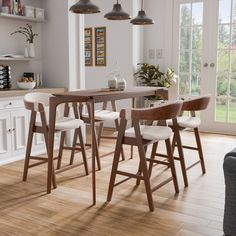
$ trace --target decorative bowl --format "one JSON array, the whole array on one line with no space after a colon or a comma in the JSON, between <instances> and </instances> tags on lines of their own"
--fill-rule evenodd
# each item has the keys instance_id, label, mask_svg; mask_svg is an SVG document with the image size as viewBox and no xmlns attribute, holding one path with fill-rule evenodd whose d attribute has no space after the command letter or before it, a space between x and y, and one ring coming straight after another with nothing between
<instances>
[{"instance_id":1,"label":"decorative bowl","mask_svg":"<svg viewBox=\"0 0 236 236\"><path fill-rule=\"evenodd\" d=\"M34 88L36 86L36 82L17 82L18 89L19 88L25 90L30 90Z\"/></svg>"}]
</instances>

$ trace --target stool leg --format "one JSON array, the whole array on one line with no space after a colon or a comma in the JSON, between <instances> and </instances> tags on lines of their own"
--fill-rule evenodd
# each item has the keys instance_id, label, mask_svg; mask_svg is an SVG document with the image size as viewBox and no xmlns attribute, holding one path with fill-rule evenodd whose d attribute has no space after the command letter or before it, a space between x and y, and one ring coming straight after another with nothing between
<instances>
[{"instance_id":1,"label":"stool leg","mask_svg":"<svg viewBox=\"0 0 236 236\"><path fill-rule=\"evenodd\" d=\"M101 170L101 163L100 159L99 150L98 141L96 137L94 141L95 141L95 152L96 158L98 169L99 170ZM95 132L96 134L96 129Z\"/></svg>"},{"instance_id":2,"label":"stool leg","mask_svg":"<svg viewBox=\"0 0 236 236\"><path fill-rule=\"evenodd\" d=\"M115 182L116 177L116 173L118 168L119 161L123 139L124 136L127 123L127 120L123 119L121 119L120 128L117 139L117 143L116 144L114 156L112 168L110 179L108 192L107 197L107 201L111 201L112 196Z\"/></svg>"},{"instance_id":3,"label":"stool leg","mask_svg":"<svg viewBox=\"0 0 236 236\"><path fill-rule=\"evenodd\" d=\"M33 133L33 129L35 122L36 116L36 112L32 111L31 116L29 128L27 144L26 151L25 161L24 168L23 177L23 181L27 181L28 169L30 158L31 151L32 149Z\"/></svg>"},{"instance_id":4,"label":"stool leg","mask_svg":"<svg viewBox=\"0 0 236 236\"><path fill-rule=\"evenodd\" d=\"M46 119L45 112L40 112L41 119L43 131L45 142L47 153L48 157L49 156L49 152L48 141L49 140L48 135L49 134L48 131L47 123ZM56 178L55 173L54 164L52 161L52 174L51 172L48 174L52 176L52 179L51 180L54 188L57 188Z\"/></svg>"},{"instance_id":5,"label":"stool leg","mask_svg":"<svg viewBox=\"0 0 236 236\"><path fill-rule=\"evenodd\" d=\"M194 131L195 136L197 144L199 156L201 164L203 174L207 173L206 172L205 164L204 159L202 148L200 137L198 128L195 128Z\"/></svg>"},{"instance_id":6,"label":"stool leg","mask_svg":"<svg viewBox=\"0 0 236 236\"><path fill-rule=\"evenodd\" d=\"M157 141L155 144L154 142L152 149L151 157L150 160L151 158L149 165L149 176L151 177L153 165L153 161L151 161L155 159L155 156L157 151L158 143Z\"/></svg>"},{"instance_id":7,"label":"stool leg","mask_svg":"<svg viewBox=\"0 0 236 236\"><path fill-rule=\"evenodd\" d=\"M170 139L166 139L168 140L165 140L167 151L167 153L170 165L172 175L173 179L174 186L175 188L175 192L178 193L179 193L179 188L178 184L176 171L175 166L174 160L172 152L171 144Z\"/></svg>"},{"instance_id":8,"label":"stool leg","mask_svg":"<svg viewBox=\"0 0 236 236\"><path fill-rule=\"evenodd\" d=\"M154 205L153 201L151 188L149 175L147 167L147 164L145 156L145 149L142 143L142 138L140 133L139 122L137 121L135 121L134 124L135 133L137 141L137 143L139 154L140 159L141 169L143 173L143 177L146 191L149 207L150 211L154 211Z\"/></svg>"},{"instance_id":9,"label":"stool leg","mask_svg":"<svg viewBox=\"0 0 236 236\"><path fill-rule=\"evenodd\" d=\"M82 134L81 126L79 129L78 127L78 132L80 144L82 154L83 160L84 165L86 174L87 176L89 173L88 168L87 157L85 149L85 146Z\"/></svg>"},{"instance_id":10,"label":"stool leg","mask_svg":"<svg viewBox=\"0 0 236 236\"><path fill-rule=\"evenodd\" d=\"M56 178L55 173L55 169L53 164L52 169L52 183L54 188L57 188ZM44 133L44 137L47 151L47 155L48 153L48 133L45 129Z\"/></svg>"},{"instance_id":11,"label":"stool leg","mask_svg":"<svg viewBox=\"0 0 236 236\"><path fill-rule=\"evenodd\" d=\"M180 133L178 129L176 129L174 134L173 141L175 143L177 143L177 147L180 161L182 172L184 183L186 188L188 185L188 179L187 174L185 161L184 157L184 153L183 151L181 138ZM173 156L174 154L173 143L172 142L172 146Z\"/></svg>"},{"instance_id":12,"label":"stool leg","mask_svg":"<svg viewBox=\"0 0 236 236\"><path fill-rule=\"evenodd\" d=\"M122 144L121 151L121 157L123 161L125 160L125 156L123 148L123 146ZM116 130L119 131L119 125L120 127L118 119L116 119L115 122Z\"/></svg>"},{"instance_id":13,"label":"stool leg","mask_svg":"<svg viewBox=\"0 0 236 236\"><path fill-rule=\"evenodd\" d=\"M61 132L60 143L58 156L57 169L60 169L61 165L63 150L64 144L65 142L66 132L64 131Z\"/></svg>"},{"instance_id":14,"label":"stool leg","mask_svg":"<svg viewBox=\"0 0 236 236\"><path fill-rule=\"evenodd\" d=\"M139 162L139 165L137 174L141 175L142 173L141 162ZM136 183L137 186L140 185L141 180L139 178L138 180L137 178ZM144 148L145 153L145 157L146 157L147 147L146 145Z\"/></svg>"},{"instance_id":15,"label":"stool leg","mask_svg":"<svg viewBox=\"0 0 236 236\"><path fill-rule=\"evenodd\" d=\"M78 129L75 129L74 131L74 135L72 145L73 148L75 148L77 143L78 133ZM73 165L74 161L75 149L72 149L71 154L70 161L70 165Z\"/></svg>"},{"instance_id":16,"label":"stool leg","mask_svg":"<svg viewBox=\"0 0 236 236\"><path fill-rule=\"evenodd\" d=\"M98 142L98 146L100 146L100 143L103 130L103 126L104 126L103 122L101 122L98 129L98 133L97 138Z\"/></svg>"}]
</instances>

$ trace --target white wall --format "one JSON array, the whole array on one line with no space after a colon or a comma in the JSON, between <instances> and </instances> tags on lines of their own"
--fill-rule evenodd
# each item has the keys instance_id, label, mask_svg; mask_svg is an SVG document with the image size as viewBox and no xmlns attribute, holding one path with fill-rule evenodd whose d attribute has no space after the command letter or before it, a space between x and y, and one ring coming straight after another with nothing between
<instances>
[{"instance_id":1,"label":"white wall","mask_svg":"<svg viewBox=\"0 0 236 236\"><path fill-rule=\"evenodd\" d=\"M173 0L146 0L145 3L146 14L155 20L155 24L150 27L145 27L144 32L144 61L153 64L159 64L161 69L161 70L165 71L168 67L173 68L172 55L172 45L173 21L172 17L173 11ZM155 59L149 59L149 52L150 48L155 50L160 49L162 50L162 58L158 60L155 56ZM171 99L176 98L176 85L171 88L169 93Z\"/></svg>"},{"instance_id":2,"label":"white wall","mask_svg":"<svg viewBox=\"0 0 236 236\"><path fill-rule=\"evenodd\" d=\"M81 81L83 81L84 71L83 54L83 41L81 40L83 37L83 16L72 14L69 10L70 6L76 2L76 0L71 0L67 1L61 0L43 0L43 7L46 9L48 22L43 25L43 66L44 84L49 87L65 87L71 90L78 89L81 87Z\"/></svg>"},{"instance_id":3,"label":"white wall","mask_svg":"<svg viewBox=\"0 0 236 236\"><path fill-rule=\"evenodd\" d=\"M0 21L0 55L7 54L11 54L24 55L24 49L28 44L23 36L19 34L14 35L10 36L11 33L17 30L20 26L24 26L27 22L9 19L3 19L3 17ZM35 48L37 60L28 62L12 62L0 61L0 64L8 65L12 67L12 82L13 88L16 88L16 83L21 77L24 72L42 73L42 60L41 62L42 54L42 28L41 24L38 24L30 22L33 27L33 29L39 36L35 38ZM23 2L26 4L37 7L41 7L41 2L37 0L28 0ZM3 1L0 0L0 7Z\"/></svg>"},{"instance_id":4,"label":"white wall","mask_svg":"<svg viewBox=\"0 0 236 236\"><path fill-rule=\"evenodd\" d=\"M46 10L46 14L48 22L43 25L43 73L44 85L50 87L68 87L69 81L69 49L68 24L68 1L58 0L43 0L43 6Z\"/></svg>"}]
</instances>

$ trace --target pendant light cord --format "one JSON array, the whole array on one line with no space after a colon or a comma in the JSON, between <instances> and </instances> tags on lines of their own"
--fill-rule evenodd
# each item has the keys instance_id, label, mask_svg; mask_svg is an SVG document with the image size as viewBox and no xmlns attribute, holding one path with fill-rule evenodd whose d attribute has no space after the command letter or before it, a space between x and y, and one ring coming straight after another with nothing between
<instances>
[{"instance_id":1,"label":"pendant light cord","mask_svg":"<svg viewBox=\"0 0 236 236\"><path fill-rule=\"evenodd\" d=\"M141 10L145 9L144 8L144 4L143 0L142 0L141 5Z\"/></svg>"}]
</instances>

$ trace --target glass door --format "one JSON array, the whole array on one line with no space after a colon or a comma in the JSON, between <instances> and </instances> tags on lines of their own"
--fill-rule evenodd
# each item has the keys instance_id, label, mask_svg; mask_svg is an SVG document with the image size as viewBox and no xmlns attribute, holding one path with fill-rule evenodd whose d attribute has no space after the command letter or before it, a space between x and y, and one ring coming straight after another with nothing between
<instances>
[{"instance_id":1,"label":"glass door","mask_svg":"<svg viewBox=\"0 0 236 236\"><path fill-rule=\"evenodd\" d=\"M212 97L208 110L201 114L202 122L201 130L207 131L225 133L232 133L236 134L236 0L176 0L174 8L173 48L174 50L173 63L176 71L178 71L179 77L178 89L177 93L178 97L192 97L211 93Z\"/></svg>"}]
</instances>

